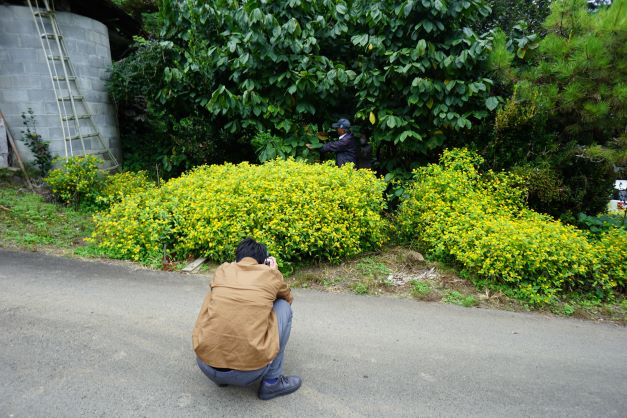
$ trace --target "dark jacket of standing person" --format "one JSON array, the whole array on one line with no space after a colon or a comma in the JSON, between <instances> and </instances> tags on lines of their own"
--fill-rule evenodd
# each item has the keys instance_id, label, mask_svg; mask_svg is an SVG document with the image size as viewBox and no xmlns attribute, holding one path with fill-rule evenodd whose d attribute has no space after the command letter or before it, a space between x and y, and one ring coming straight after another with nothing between
<instances>
[{"instance_id":1,"label":"dark jacket of standing person","mask_svg":"<svg viewBox=\"0 0 627 418\"><path fill-rule=\"evenodd\" d=\"M359 140L359 146L358 150L359 152L358 157L358 161L357 168L372 168L372 148L368 141L367 137L363 133Z\"/></svg>"},{"instance_id":2,"label":"dark jacket of standing person","mask_svg":"<svg viewBox=\"0 0 627 418\"><path fill-rule=\"evenodd\" d=\"M321 148L321 151L326 152L335 152L336 165L341 166L350 162L354 163L357 167L357 155L358 153L356 144L352 133L346 132L339 140L327 143Z\"/></svg>"},{"instance_id":3,"label":"dark jacket of standing person","mask_svg":"<svg viewBox=\"0 0 627 418\"><path fill-rule=\"evenodd\" d=\"M324 144L320 151L327 152L334 152L337 166L341 166L347 163L351 162L355 164L355 168L357 168L358 158L358 146L350 130L351 123L346 119L340 119L337 123L333 123L332 127L337 129L339 140Z\"/></svg>"}]
</instances>

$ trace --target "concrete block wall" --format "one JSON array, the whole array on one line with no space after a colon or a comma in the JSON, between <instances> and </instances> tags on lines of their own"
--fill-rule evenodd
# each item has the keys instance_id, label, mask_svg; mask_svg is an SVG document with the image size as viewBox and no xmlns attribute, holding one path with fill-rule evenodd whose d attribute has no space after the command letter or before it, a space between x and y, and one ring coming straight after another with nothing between
<instances>
[{"instance_id":1,"label":"concrete block wall","mask_svg":"<svg viewBox=\"0 0 627 418\"><path fill-rule=\"evenodd\" d=\"M30 151L19 139L24 128L21 116L29 107L35 112L36 129L43 139L49 142L53 155L65 156L65 147L57 105L44 53L30 9L25 6L0 4L0 110L4 114L22 157L29 162L33 160ZM56 19L72 64L76 72L78 88L86 100L94 116L94 121L105 143L119 160L121 151L115 110L106 92L106 83L111 62L111 57L107 27L98 21L82 16L65 12L56 12ZM90 146L90 141L86 141L86 147L97 148Z\"/></svg>"}]
</instances>

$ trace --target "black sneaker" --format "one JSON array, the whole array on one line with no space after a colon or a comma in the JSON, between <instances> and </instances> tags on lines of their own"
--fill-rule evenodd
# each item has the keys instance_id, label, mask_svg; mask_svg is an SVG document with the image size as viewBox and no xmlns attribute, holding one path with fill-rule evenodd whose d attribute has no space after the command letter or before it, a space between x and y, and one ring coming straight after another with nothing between
<instances>
[{"instance_id":1,"label":"black sneaker","mask_svg":"<svg viewBox=\"0 0 627 418\"><path fill-rule=\"evenodd\" d=\"M262 381L259 388L258 397L263 400L269 400L276 397L286 395L295 392L301 385L302 381L300 377L296 376L286 376L280 375L276 384L268 384Z\"/></svg>"}]
</instances>

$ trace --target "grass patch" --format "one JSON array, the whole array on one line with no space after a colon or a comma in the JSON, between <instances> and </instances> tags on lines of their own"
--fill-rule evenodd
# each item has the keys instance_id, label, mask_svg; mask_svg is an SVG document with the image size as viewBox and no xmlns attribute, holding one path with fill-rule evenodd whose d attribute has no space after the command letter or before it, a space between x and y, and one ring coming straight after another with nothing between
<instances>
[{"instance_id":1,"label":"grass patch","mask_svg":"<svg viewBox=\"0 0 627 418\"><path fill-rule=\"evenodd\" d=\"M457 291L453 290L446 293L443 298L442 301L446 303L454 304L462 306L467 307L477 306L479 304L475 296L471 295L464 295Z\"/></svg>"},{"instance_id":2,"label":"grass patch","mask_svg":"<svg viewBox=\"0 0 627 418\"><path fill-rule=\"evenodd\" d=\"M356 264L356 268L362 275L376 279L389 275L391 271L385 264L379 261L372 257L366 257L359 260Z\"/></svg>"},{"instance_id":3,"label":"grass patch","mask_svg":"<svg viewBox=\"0 0 627 418\"><path fill-rule=\"evenodd\" d=\"M352 289L354 293L360 295L364 295L369 293L369 288L367 284L360 282L356 282L358 283L353 284Z\"/></svg>"},{"instance_id":4,"label":"grass patch","mask_svg":"<svg viewBox=\"0 0 627 418\"><path fill-rule=\"evenodd\" d=\"M83 239L91 234L93 227L92 219L90 214L76 211L56 204L45 202L42 196L11 185L1 184L0 190L0 246L13 247L33 250L41 246L51 246L66 249L84 245Z\"/></svg>"},{"instance_id":5,"label":"grass patch","mask_svg":"<svg viewBox=\"0 0 627 418\"><path fill-rule=\"evenodd\" d=\"M74 249L74 254L82 257L91 258L116 258L107 251L96 246L92 244L86 244L88 245L81 246Z\"/></svg>"},{"instance_id":6,"label":"grass patch","mask_svg":"<svg viewBox=\"0 0 627 418\"><path fill-rule=\"evenodd\" d=\"M581 319L594 320L606 320L623 324L627 324L627 298L621 296L611 303L601 301L593 297L583 297L579 295L572 295L563 300L553 303L549 308L550 312L558 315L569 316Z\"/></svg>"},{"instance_id":7,"label":"grass patch","mask_svg":"<svg viewBox=\"0 0 627 418\"><path fill-rule=\"evenodd\" d=\"M428 298L432 291L432 286L428 282L419 280L410 280L411 290L411 295L418 299L423 300Z\"/></svg>"}]
</instances>

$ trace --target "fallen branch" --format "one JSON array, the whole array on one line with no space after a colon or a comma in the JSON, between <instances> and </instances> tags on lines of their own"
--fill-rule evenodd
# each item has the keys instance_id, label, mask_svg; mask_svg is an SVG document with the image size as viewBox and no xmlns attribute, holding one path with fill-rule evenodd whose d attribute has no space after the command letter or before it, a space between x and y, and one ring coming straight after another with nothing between
<instances>
[{"instance_id":1,"label":"fallen branch","mask_svg":"<svg viewBox=\"0 0 627 418\"><path fill-rule=\"evenodd\" d=\"M33 186L20 156L19 151L12 136L5 118L2 112L0 112L0 124L4 126L9 143L17 159L19 165L25 177L27 183L30 189L34 192L34 188Z\"/></svg>"},{"instance_id":2,"label":"fallen branch","mask_svg":"<svg viewBox=\"0 0 627 418\"><path fill-rule=\"evenodd\" d=\"M0 205L0 209L2 209L7 211L11 211L11 209L2 205Z\"/></svg>"}]
</instances>

